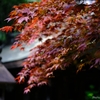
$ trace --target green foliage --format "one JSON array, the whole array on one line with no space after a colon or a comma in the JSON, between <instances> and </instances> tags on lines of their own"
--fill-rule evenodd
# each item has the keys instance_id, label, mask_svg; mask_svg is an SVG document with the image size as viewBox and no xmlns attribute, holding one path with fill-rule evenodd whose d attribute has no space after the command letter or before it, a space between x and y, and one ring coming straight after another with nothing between
<instances>
[{"instance_id":1,"label":"green foliage","mask_svg":"<svg viewBox=\"0 0 100 100\"><path fill-rule=\"evenodd\" d=\"M0 41L5 42L6 40L6 34L5 33L0 31Z\"/></svg>"},{"instance_id":2,"label":"green foliage","mask_svg":"<svg viewBox=\"0 0 100 100\"><path fill-rule=\"evenodd\" d=\"M0 27L6 25L8 23L4 22L5 18L7 18L7 17L9 13L12 9L13 5L18 5L20 3L28 2L25 0L1 0L0 3Z\"/></svg>"},{"instance_id":3,"label":"green foliage","mask_svg":"<svg viewBox=\"0 0 100 100\"><path fill-rule=\"evenodd\" d=\"M95 86L94 85L90 85L88 90L85 91L85 100L92 100L96 99L100 100L100 89L95 89Z\"/></svg>"}]
</instances>

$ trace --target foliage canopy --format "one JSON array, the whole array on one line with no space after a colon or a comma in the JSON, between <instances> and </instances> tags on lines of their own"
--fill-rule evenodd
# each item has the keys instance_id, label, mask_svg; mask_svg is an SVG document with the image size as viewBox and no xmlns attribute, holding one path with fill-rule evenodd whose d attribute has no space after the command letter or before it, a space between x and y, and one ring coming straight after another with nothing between
<instances>
[{"instance_id":1,"label":"foliage canopy","mask_svg":"<svg viewBox=\"0 0 100 100\"><path fill-rule=\"evenodd\" d=\"M100 64L100 2L98 1L90 5L82 4L78 5L74 0L43 0L39 2L21 4L13 7L14 8L9 15L9 18L5 19L8 21L14 20L12 26L6 26L2 28L0 28L0 30L8 32L13 30L16 31L16 30L20 32L22 34L19 34L16 38L16 40L12 47L12 49L18 47L22 50L24 50L24 45L22 44L29 44L33 43L35 39L42 41L42 38L51 36L52 38L47 39L46 41L31 50L31 54L30 55L23 63L24 66L22 70L18 75L16 79L19 83L24 82L27 80L28 85L29 86L25 88L25 93L29 92L32 87L47 84L49 79L53 77L53 72L58 69L64 70L62 69L64 69L72 64L77 68L77 72L83 68L85 66L89 66L90 68L94 67L98 67Z\"/></svg>"}]
</instances>

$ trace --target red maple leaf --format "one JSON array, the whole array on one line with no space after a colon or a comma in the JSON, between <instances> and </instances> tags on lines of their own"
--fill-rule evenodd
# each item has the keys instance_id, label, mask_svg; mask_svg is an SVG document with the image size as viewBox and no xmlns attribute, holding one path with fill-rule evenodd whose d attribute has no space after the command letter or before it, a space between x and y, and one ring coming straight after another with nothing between
<instances>
[{"instance_id":1,"label":"red maple leaf","mask_svg":"<svg viewBox=\"0 0 100 100\"><path fill-rule=\"evenodd\" d=\"M13 27L11 26L5 26L1 28L0 29L1 31L5 31L6 33L11 32L12 32Z\"/></svg>"}]
</instances>

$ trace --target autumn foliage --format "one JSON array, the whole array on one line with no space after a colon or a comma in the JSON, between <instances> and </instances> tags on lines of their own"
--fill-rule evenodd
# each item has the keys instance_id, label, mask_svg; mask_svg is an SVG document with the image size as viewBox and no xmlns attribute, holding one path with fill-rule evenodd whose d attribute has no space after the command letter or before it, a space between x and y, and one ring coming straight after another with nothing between
<instances>
[{"instance_id":1,"label":"autumn foliage","mask_svg":"<svg viewBox=\"0 0 100 100\"><path fill-rule=\"evenodd\" d=\"M13 7L14 8L9 15L9 18L6 19L8 22L12 20L13 22L12 26L7 26L0 29L0 30L5 31L7 32L12 30L15 31L19 31L20 33L16 38L16 40L12 48L14 48L19 47L24 49L24 45L22 44L29 44L33 43L35 39L37 39L41 42L43 37L51 37L41 44L31 50L31 54L30 55L23 63L24 66L22 70L18 75L16 79L19 83L24 82L27 80L28 85L29 86L25 88L25 93L29 92L32 87L47 84L49 79L53 77L53 72L58 69L64 70L72 64L77 68L77 72L80 70L82 70L84 66L89 66L90 68L94 67L98 67L100 64L100 2L98 1L90 5L84 4L86 5L82 4L78 5L74 0L42 0L41 2L37 2L18 5Z\"/></svg>"}]
</instances>

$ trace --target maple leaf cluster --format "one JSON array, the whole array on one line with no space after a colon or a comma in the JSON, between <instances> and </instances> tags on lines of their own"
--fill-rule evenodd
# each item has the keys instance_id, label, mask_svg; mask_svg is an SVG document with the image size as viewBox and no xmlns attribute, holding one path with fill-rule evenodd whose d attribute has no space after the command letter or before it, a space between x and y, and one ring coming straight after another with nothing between
<instances>
[{"instance_id":1,"label":"maple leaf cluster","mask_svg":"<svg viewBox=\"0 0 100 100\"><path fill-rule=\"evenodd\" d=\"M23 44L24 43L29 44L33 43L35 39L42 41L42 38L51 36L52 38L47 39L46 41L32 49L31 52L30 56L23 62L23 68L16 79L19 83L24 82L27 80L28 85L29 86L25 88L25 92L29 92L32 87L47 84L49 79L53 77L53 72L58 69L64 70L62 69L64 69L72 64L77 68L77 72L83 68L84 66L97 67L100 65L100 2L98 1L90 5L77 5L75 1L73 0L41 0L43 1L17 5L13 7L15 9L9 14L9 18L6 19L8 22L12 20L13 20L13 24L10 28L11 31L11 29L19 31L20 33L16 38L16 40L12 47L13 48L19 47L24 49ZM9 31L9 27L5 30L5 31ZM3 29L5 28L1 28L1 30Z\"/></svg>"}]
</instances>

